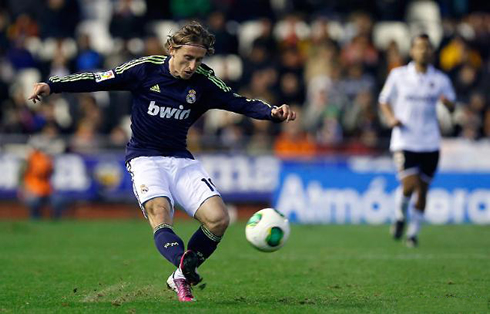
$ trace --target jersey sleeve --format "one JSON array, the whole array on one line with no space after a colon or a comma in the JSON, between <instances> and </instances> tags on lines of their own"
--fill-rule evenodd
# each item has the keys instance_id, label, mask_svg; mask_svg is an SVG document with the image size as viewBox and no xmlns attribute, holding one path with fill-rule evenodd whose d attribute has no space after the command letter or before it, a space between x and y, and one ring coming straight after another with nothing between
<instances>
[{"instance_id":1,"label":"jersey sleeve","mask_svg":"<svg viewBox=\"0 0 490 314\"><path fill-rule=\"evenodd\" d=\"M261 120L271 120L275 122L281 121L271 117L271 110L275 107L260 99L250 99L236 93L220 79L216 77L211 69L205 69L201 68L198 73L203 74L207 79L206 86L207 84L207 91L206 100L207 104L210 109L220 109L230 111L248 116L249 117Z\"/></svg>"},{"instance_id":2,"label":"jersey sleeve","mask_svg":"<svg viewBox=\"0 0 490 314\"><path fill-rule=\"evenodd\" d=\"M52 93L71 92L91 92L100 91L123 90L131 91L137 88L144 77L145 67L145 63L140 61L142 59L135 59L110 70L99 72L88 72L68 75L63 77L54 76L49 78L48 83Z\"/></svg>"},{"instance_id":3,"label":"jersey sleeve","mask_svg":"<svg viewBox=\"0 0 490 314\"><path fill-rule=\"evenodd\" d=\"M442 95L448 99L449 101L454 102L456 99L456 95L451 82L447 75L443 75L441 94Z\"/></svg>"},{"instance_id":4,"label":"jersey sleeve","mask_svg":"<svg viewBox=\"0 0 490 314\"><path fill-rule=\"evenodd\" d=\"M397 92L396 85L396 75L394 70L392 70L389 75L382 89L378 99L379 103L391 103L393 102Z\"/></svg>"}]
</instances>

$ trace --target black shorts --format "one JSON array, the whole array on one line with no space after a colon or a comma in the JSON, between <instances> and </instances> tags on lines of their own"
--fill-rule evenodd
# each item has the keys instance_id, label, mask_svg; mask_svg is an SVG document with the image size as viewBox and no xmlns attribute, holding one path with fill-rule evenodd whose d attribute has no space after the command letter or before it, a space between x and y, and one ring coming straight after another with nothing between
<instances>
[{"instance_id":1,"label":"black shorts","mask_svg":"<svg viewBox=\"0 0 490 314\"><path fill-rule=\"evenodd\" d=\"M421 179L428 183L432 180L436 171L438 165L439 157L439 151L427 152L413 152L404 150L402 151L397 151L393 153L394 161L398 171L398 175L400 179L402 179L407 176L415 174L419 175Z\"/></svg>"}]
</instances>

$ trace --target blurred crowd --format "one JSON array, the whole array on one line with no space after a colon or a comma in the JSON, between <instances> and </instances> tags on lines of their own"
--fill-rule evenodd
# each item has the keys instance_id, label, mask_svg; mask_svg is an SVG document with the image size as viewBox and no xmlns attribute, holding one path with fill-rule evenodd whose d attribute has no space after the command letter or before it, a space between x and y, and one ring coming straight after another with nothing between
<instances>
[{"instance_id":1,"label":"blurred crowd","mask_svg":"<svg viewBox=\"0 0 490 314\"><path fill-rule=\"evenodd\" d=\"M408 62L410 39L413 35L424 32L429 34L435 47L434 65L450 75L457 94L457 110L452 114L440 109L441 127L444 136L477 140L490 137L490 20L489 5L485 1L455 0L426 1L354 0L192 0L0 0L0 124L1 144L25 140L26 136L42 135L46 138L62 140L62 150L86 153L123 148L130 135L131 94L127 92L106 92L54 95L36 104L26 101L34 83L55 75L109 69L139 56L165 53L163 45L169 35L187 20L199 20L217 37L216 55L205 60L226 83L244 96L263 99L273 104L287 103L299 112L299 120L285 124L273 124L222 111L208 112L189 132L189 149L194 152L217 150L242 151L252 154L275 152L279 156L308 156L331 153L374 153L386 151L389 133L378 111L377 100L378 94L390 70Z\"/></svg>"}]
</instances>

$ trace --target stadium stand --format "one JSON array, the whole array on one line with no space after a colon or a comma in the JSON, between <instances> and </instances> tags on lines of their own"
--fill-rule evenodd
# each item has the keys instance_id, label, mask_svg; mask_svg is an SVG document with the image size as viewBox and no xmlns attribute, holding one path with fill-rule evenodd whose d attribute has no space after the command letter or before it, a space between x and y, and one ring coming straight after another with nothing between
<instances>
[{"instance_id":1,"label":"stadium stand","mask_svg":"<svg viewBox=\"0 0 490 314\"><path fill-rule=\"evenodd\" d=\"M177 1L125 0L112 1L52 0L38 4L35 0L0 1L0 122L1 144L4 149L16 139L40 133L45 124L54 125L70 151L85 151L122 149L129 130L130 95L126 93L98 93L89 98L85 95L63 95L50 98L38 105L29 104L25 99L33 82L50 76L110 68L137 56L164 53L163 46L167 35L186 20L195 19L202 21L218 36L217 54L206 61L225 82L245 96L263 99L278 104L286 102L302 112L303 122L299 127L314 145L316 154L327 154L332 152L369 153L386 152L388 132L377 111L377 94L390 70L406 62L411 36L424 31L430 35L437 50L436 65L449 73L458 94L457 110L453 116L441 111L444 136L478 140L490 136L489 73L490 14L485 4L469 1L458 5L449 1L401 1L396 14L387 14L388 4L381 1L366 1L365 6L356 1L331 1L328 6L316 1L266 1L214 0L200 1L197 7L182 7ZM257 138L265 136L265 143L271 144L282 131L278 126L266 128L247 119L224 118L219 114L210 114L197 124L189 139L199 149L220 148L253 153ZM96 116L98 123L86 122ZM272 153L273 145L266 145ZM244 143L232 143L238 139Z\"/></svg>"}]
</instances>

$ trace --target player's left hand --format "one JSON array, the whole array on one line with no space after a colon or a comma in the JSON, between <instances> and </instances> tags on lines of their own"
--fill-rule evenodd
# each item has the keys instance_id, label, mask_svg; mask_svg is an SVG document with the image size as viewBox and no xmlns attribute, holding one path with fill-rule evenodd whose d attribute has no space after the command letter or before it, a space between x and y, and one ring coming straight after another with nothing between
<instances>
[{"instance_id":1,"label":"player's left hand","mask_svg":"<svg viewBox=\"0 0 490 314\"><path fill-rule=\"evenodd\" d=\"M278 120L287 122L292 121L296 119L296 112L293 111L288 105L284 104L282 106L272 109L271 114L272 118L278 119Z\"/></svg>"}]
</instances>

